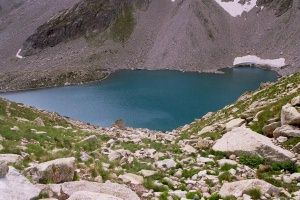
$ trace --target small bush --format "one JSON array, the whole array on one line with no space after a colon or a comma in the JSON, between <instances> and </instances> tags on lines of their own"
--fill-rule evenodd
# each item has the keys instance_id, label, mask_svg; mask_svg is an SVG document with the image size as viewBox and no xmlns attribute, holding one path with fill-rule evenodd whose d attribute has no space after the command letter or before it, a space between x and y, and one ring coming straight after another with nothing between
<instances>
[{"instance_id":1,"label":"small bush","mask_svg":"<svg viewBox=\"0 0 300 200\"><path fill-rule=\"evenodd\" d=\"M214 193L207 199L210 200L217 200L221 199L221 197L218 193Z\"/></svg>"},{"instance_id":2,"label":"small bush","mask_svg":"<svg viewBox=\"0 0 300 200\"><path fill-rule=\"evenodd\" d=\"M196 200L200 199L202 195L200 194L202 193L196 192L189 192L186 194L186 198L188 199L192 199Z\"/></svg>"},{"instance_id":3,"label":"small bush","mask_svg":"<svg viewBox=\"0 0 300 200\"><path fill-rule=\"evenodd\" d=\"M182 176L186 178L190 178L194 175L198 173L200 170L198 169L189 169L191 170L184 169L182 172Z\"/></svg>"},{"instance_id":4,"label":"small bush","mask_svg":"<svg viewBox=\"0 0 300 200\"><path fill-rule=\"evenodd\" d=\"M235 196L231 195L232 196L227 196L222 199L224 200L236 200L237 198Z\"/></svg>"},{"instance_id":5,"label":"small bush","mask_svg":"<svg viewBox=\"0 0 300 200\"><path fill-rule=\"evenodd\" d=\"M257 168L260 164L264 164L265 160L261 157L256 155L246 154L242 154L239 158L240 163L248 166L252 168Z\"/></svg>"},{"instance_id":6,"label":"small bush","mask_svg":"<svg viewBox=\"0 0 300 200\"><path fill-rule=\"evenodd\" d=\"M249 194L247 195L251 196L251 198L255 200L260 199L260 198L262 195L262 194L259 188L252 188L254 189L250 189L245 192L245 194Z\"/></svg>"},{"instance_id":7,"label":"small bush","mask_svg":"<svg viewBox=\"0 0 300 200\"><path fill-rule=\"evenodd\" d=\"M279 171L283 170L288 171L291 173L293 173L297 171L297 167L296 164L290 161L285 161L287 162L280 162L272 163L271 165L271 169L275 171Z\"/></svg>"},{"instance_id":8,"label":"small bush","mask_svg":"<svg viewBox=\"0 0 300 200\"><path fill-rule=\"evenodd\" d=\"M163 192L159 197L159 200L168 200L168 197L169 195L167 191Z\"/></svg>"},{"instance_id":9,"label":"small bush","mask_svg":"<svg viewBox=\"0 0 300 200\"><path fill-rule=\"evenodd\" d=\"M229 171L231 169L236 169L237 166L235 165L227 164L227 163L220 168L222 171Z\"/></svg>"},{"instance_id":10,"label":"small bush","mask_svg":"<svg viewBox=\"0 0 300 200\"><path fill-rule=\"evenodd\" d=\"M220 182L226 181L230 182L234 180L235 178L235 177L231 175L227 170L226 172L224 172L218 176L218 178Z\"/></svg>"}]
</instances>

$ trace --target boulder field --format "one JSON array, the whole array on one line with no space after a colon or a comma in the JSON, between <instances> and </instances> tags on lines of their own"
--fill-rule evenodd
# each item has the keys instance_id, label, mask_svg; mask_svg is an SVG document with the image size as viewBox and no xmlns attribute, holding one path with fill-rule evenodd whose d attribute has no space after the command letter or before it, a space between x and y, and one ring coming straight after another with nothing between
<instances>
[{"instance_id":1,"label":"boulder field","mask_svg":"<svg viewBox=\"0 0 300 200\"><path fill-rule=\"evenodd\" d=\"M214 199L300 199L300 138L298 132L300 126L299 122L300 74L295 74L290 76L280 78L276 83L263 84L257 91L248 92L241 96L236 102L180 128L165 133L146 129L137 129L116 125L110 128L102 128L60 116L56 114L0 99L0 144L2 148L0 152L0 200L26 200L34 199L69 200L141 200Z\"/></svg>"}]
</instances>

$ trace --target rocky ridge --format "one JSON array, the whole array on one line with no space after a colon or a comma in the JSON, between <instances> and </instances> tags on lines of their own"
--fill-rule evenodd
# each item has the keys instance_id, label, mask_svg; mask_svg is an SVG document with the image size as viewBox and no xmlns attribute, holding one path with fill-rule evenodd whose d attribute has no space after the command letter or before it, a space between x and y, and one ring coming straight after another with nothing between
<instances>
[{"instance_id":1,"label":"rocky ridge","mask_svg":"<svg viewBox=\"0 0 300 200\"><path fill-rule=\"evenodd\" d=\"M0 199L42 199L46 198L59 199L113 199L117 200L138 199L175 199L296 199L300 199L300 160L299 155L300 136L297 132L300 126L299 122L300 102L300 73L281 78L278 82L263 84L259 90L247 93L242 96L234 103L214 113L210 113L190 124L167 133L158 132L145 129L136 129L125 127L122 123L118 123L112 128L102 128L87 124L44 111L0 99L0 122L1 126L0 137L0 194L4 194Z\"/></svg>"}]
</instances>

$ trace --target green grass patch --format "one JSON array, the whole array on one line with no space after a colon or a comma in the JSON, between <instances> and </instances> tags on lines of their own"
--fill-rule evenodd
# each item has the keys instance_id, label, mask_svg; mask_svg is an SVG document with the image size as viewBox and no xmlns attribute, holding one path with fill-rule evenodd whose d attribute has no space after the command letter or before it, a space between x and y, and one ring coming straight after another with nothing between
<instances>
[{"instance_id":1,"label":"green grass patch","mask_svg":"<svg viewBox=\"0 0 300 200\"><path fill-rule=\"evenodd\" d=\"M241 156L240 154L239 161L240 163L248 166L252 168L257 168L260 164L264 164L265 162L264 158L261 157L256 155L246 154L242 154Z\"/></svg>"},{"instance_id":2,"label":"green grass patch","mask_svg":"<svg viewBox=\"0 0 300 200\"><path fill-rule=\"evenodd\" d=\"M114 23L111 28L111 33L113 40L117 42L121 42L123 44L128 40L132 33L134 29L135 25L135 20L133 12L133 8L129 8L129 7L124 9L123 13L121 13Z\"/></svg>"},{"instance_id":3,"label":"green grass patch","mask_svg":"<svg viewBox=\"0 0 300 200\"><path fill-rule=\"evenodd\" d=\"M253 200L256 200L261 198L262 194L261 190L258 188L252 188L254 189L250 189L245 192L245 194L249 195Z\"/></svg>"}]
</instances>

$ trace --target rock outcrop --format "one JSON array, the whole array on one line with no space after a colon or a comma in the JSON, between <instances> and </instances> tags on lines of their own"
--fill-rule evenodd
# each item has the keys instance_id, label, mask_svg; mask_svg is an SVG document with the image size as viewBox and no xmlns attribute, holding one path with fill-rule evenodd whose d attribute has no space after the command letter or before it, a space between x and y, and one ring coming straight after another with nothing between
<instances>
[{"instance_id":1,"label":"rock outcrop","mask_svg":"<svg viewBox=\"0 0 300 200\"><path fill-rule=\"evenodd\" d=\"M35 166L31 167L26 170L27 175L31 176L34 181L42 183L59 183L63 182L72 181L74 176L75 168L75 158L73 157L69 157L71 158L66 158L58 159L38 164Z\"/></svg>"},{"instance_id":2,"label":"rock outcrop","mask_svg":"<svg viewBox=\"0 0 300 200\"><path fill-rule=\"evenodd\" d=\"M247 128L236 128L231 131L224 134L222 138L218 140L212 148L212 149L216 151L220 151L228 153L233 153L237 154L246 153L258 155L267 159L275 161L280 161L289 160L293 158L294 154L287 150L281 148L275 145L270 139L251 130Z\"/></svg>"}]
</instances>

